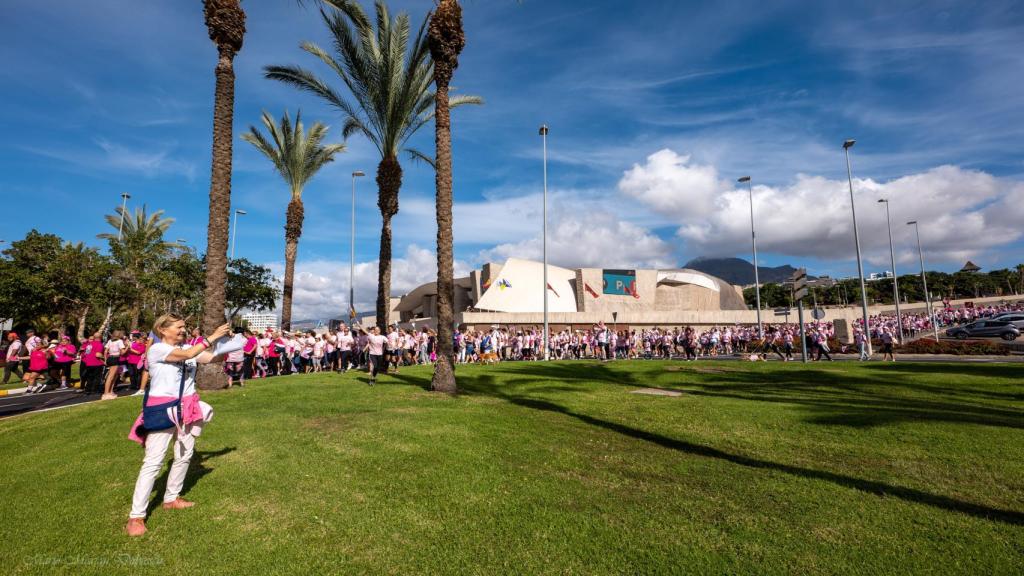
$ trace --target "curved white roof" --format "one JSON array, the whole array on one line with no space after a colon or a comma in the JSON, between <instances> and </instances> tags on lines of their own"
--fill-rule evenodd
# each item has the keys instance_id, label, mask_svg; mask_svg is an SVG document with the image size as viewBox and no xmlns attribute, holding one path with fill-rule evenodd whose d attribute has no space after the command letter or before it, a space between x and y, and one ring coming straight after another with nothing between
<instances>
[{"instance_id":1,"label":"curved white roof","mask_svg":"<svg viewBox=\"0 0 1024 576\"><path fill-rule=\"evenodd\" d=\"M481 310L500 312L538 313L543 311L544 288L543 281L544 264L540 262L509 258L474 307ZM577 304L574 287L576 275L575 271L548 264L548 283L551 288L547 290L549 312L577 312Z\"/></svg>"},{"instance_id":2,"label":"curved white roof","mask_svg":"<svg viewBox=\"0 0 1024 576\"><path fill-rule=\"evenodd\" d=\"M659 270L657 277L657 284L667 283L670 284L691 284L704 287L716 292L721 292L718 283L712 277L696 271L688 269L676 269L672 270Z\"/></svg>"}]
</instances>

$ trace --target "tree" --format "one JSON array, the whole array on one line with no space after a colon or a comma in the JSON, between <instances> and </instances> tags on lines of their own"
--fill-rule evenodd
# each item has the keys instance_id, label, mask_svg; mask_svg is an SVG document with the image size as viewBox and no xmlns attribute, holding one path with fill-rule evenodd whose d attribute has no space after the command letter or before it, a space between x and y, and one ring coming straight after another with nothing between
<instances>
[{"instance_id":1,"label":"tree","mask_svg":"<svg viewBox=\"0 0 1024 576\"><path fill-rule=\"evenodd\" d=\"M281 81L314 94L342 112L345 118L343 135L362 134L376 147L381 157L377 170L378 204L382 218L376 310L377 324L384 328L389 324L392 238L391 221L398 211L403 172L397 155L404 149L414 157L434 163L430 157L414 149L407 148L407 140L433 118L434 93L429 89L434 77L425 33L426 19L410 45L410 22L408 14L400 13L392 20L383 0L376 1L376 30L360 5L353 0L323 0L333 8L332 12L320 11L334 41L336 57L310 41L300 46L332 70L351 94L354 104L314 73L298 66L267 66L264 71L267 78ZM479 98L465 96L449 100L449 107L480 102Z\"/></svg>"},{"instance_id":2,"label":"tree","mask_svg":"<svg viewBox=\"0 0 1024 576\"><path fill-rule=\"evenodd\" d=\"M301 112L297 112L296 119L293 126L286 110L279 127L267 112L262 113L262 121L271 136L269 140L254 126L250 126L250 131L242 135L242 139L250 143L271 161L290 189L291 199L287 208L285 231L285 271L281 326L282 330L290 330L295 261L304 218L304 209L302 201L302 191L307 182L326 164L333 161L335 155L345 150L345 144L322 144L329 128L318 122L314 123L306 134L301 119Z\"/></svg>"},{"instance_id":3,"label":"tree","mask_svg":"<svg viewBox=\"0 0 1024 576\"><path fill-rule=\"evenodd\" d=\"M210 39L217 45L218 61L215 71L215 92L213 126L213 139L207 239L207 271L205 280L203 330L208 334L225 321L224 311L227 269L227 253L231 200L234 82L233 59L242 47L245 31L245 15L238 0L204 0L204 15ZM226 384L226 375L215 365L201 365L198 375L198 386L203 389L221 388Z\"/></svg>"},{"instance_id":4,"label":"tree","mask_svg":"<svg viewBox=\"0 0 1024 576\"><path fill-rule=\"evenodd\" d=\"M453 394L458 391L454 373L453 332L454 312L453 308L454 290L452 212L453 195L452 186L452 159L449 90L451 80L458 65L458 58L465 44L465 36L462 25L461 7L457 0L440 0L429 21L428 43L434 65L435 99L435 138L436 152L435 175L437 232L437 302L438 354L431 385L432 390Z\"/></svg>"},{"instance_id":5,"label":"tree","mask_svg":"<svg viewBox=\"0 0 1024 576\"><path fill-rule=\"evenodd\" d=\"M272 310L276 307L276 302L281 293L277 286L277 281L269 267L252 263L244 258L231 260L229 268L226 295L230 318L232 318L242 310L247 309L258 312Z\"/></svg>"},{"instance_id":6,"label":"tree","mask_svg":"<svg viewBox=\"0 0 1024 576\"><path fill-rule=\"evenodd\" d=\"M149 275L157 270L162 261L179 244L164 241L164 234L174 222L174 218L164 218L162 209L149 215L145 206L136 209L132 215L118 206L114 215L106 215L105 219L108 224L119 232L100 233L96 237L108 240L112 259L118 266L117 278L121 279L122 289L126 291L131 305L130 328L138 328L141 309L147 299L146 288Z\"/></svg>"}]
</instances>

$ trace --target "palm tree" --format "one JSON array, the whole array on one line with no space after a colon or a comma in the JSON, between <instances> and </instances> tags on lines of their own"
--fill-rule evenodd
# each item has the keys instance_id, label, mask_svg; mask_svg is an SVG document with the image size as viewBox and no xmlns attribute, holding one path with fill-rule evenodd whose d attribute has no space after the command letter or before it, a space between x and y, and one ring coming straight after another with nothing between
<instances>
[{"instance_id":1,"label":"palm tree","mask_svg":"<svg viewBox=\"0 0 1024 576\"><path fill-rule=\"evenodd\" d=\"M106 222L118 232L100 233L97 237L108 241L112 258L119 268L121 278L131 298L131 328L137 328L142 305L145 298L144 290L149 274L155 270L171 250L180 247L177 243L164 241L164 235L175 220L163 217L163 210L158 210L148 215L146 207L136 208L133 215L118 205L115 214L104 215Z\"/></svg>"},{"instance_id":2,"label":"palm tree","mask_svg":"<svg viewBox=\"0 0 1024 576\"><path fill-rule=\"evenodd\" d=\"M301 196L304 186L322 167L333 160L335 155L345 150L345 144L322 144L329 128L318 122L314 123L306 134L301 119L301 112L297 112L293 126L286 110L278 126L268 112L263 112L262 121L271 136L269 140L254 126L250 126L250 131L240 136L269 159L290 188L291 198L287 208L285 231L285 272L281 324L282 330L290 330L295 261L304 218L304 209Z\"/></svg>"},{"instance_id":3,"label":"palm tree","mask_svg":"<svg viewBox=\"0 0 1024 576\"><path fill-rule=\"evenodd\" d=\"M345 118L343 136L361 133L376 147L381 157L377 170L378 204L382 217L379 259L379 277L376 310L377 325L383 327L389 325L392 238L391 221L398 211L403 172L397 155L404 150L414 157L432 163L431 157L407 146L408 139L434 117L434 93L429 89L434 75L425 33L426 19L410 45L410 21L407 13L399 13L393 21L383 0L376 1L376 30L360 5L353 0L322 0L334 8L331 12L321 11L322 17L333 37L335 56L313 43L305 41L300 47L328 66L352 95L353 103L312 72L298 66L269 66L265 68L266 77L284 82L317 95L342 112ZM464 96L449 99L449 107L481 102L480 98Z\"/></svg>"},{"instance_id":4,"label":"palm tree","mask_svg":"<svg viewBox=\"0 0 1024 576\"><path fill-rule=\"evenodd\" d=\"M435 100L435 130L436 158L435 169L437 236L437 338L439 353L435 364L431 386L433 390L453 394L458 392L454 373L453 328L454 313L453 306L454 292L452 214L452 158L449 104L449 84L458 65L458 58L465 44L465 36L462 25L461 7L457 0L440 0L429 21L428 43L434 64Z\"/></svg>"},{"instance_id":5,"label":"palm tree","mask_svg":"<svg viewBox=\"0 0 1024 576\"><path fill-rule=\"evenodd\" d=\"M216 68L211 179L206 257L207 261L204 296L203 330L208 334L224 322L225 294L227 275L227 252L230 214L233 130L234 80L233 59L242 47L245 31L245 15L238 0L204 0L204 15L210 39L217 45L218 61ZM204 389L220 388L226 384L226 375L214 365L201 365L198 375L198 385Z\"/></svg>"}]
</instances>

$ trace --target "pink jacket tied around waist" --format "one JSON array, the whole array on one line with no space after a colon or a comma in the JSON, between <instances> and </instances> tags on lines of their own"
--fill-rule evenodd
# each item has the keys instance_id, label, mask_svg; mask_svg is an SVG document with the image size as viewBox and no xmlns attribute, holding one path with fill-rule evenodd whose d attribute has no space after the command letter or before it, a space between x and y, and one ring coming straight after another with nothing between
<instances>
[{"instance_id":1,"label":"pink jacket tied around waist","mask_svg":"<svg viewBox=\"0 0 1024 576\"><path fill-rule=\"evenodd\" d=\"M201 401L198 394L193 394L182 397L182 422L178 423L179 427L183 430L192 425L190 433L195 436L199 436L204 425L212 419L213 413L212 407L207 403ZM137 434L137 429L143 422L143 416L141 411L129 432L128 439L144 445L145 438ZM158 396L150 396L146 405L151 406L174 401L176 397Z\"/></svg>"}]
</instances>

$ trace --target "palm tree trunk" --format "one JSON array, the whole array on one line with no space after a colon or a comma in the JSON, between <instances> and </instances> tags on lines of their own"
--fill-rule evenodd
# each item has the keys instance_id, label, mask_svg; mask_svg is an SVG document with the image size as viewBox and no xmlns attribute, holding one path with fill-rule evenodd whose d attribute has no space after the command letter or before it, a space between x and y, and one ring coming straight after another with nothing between
<instances>
[{"instance_id":1,"label":"palm tree trunk","mask_svg":"<svg viewBox=\"0 0 1024 576\"><path fill-rule=\"evenodd\" d=\"M393 156L387 156L379 163L376 180L378 184L378 204L382 217L382 225L380 241L378 278L378 290L376 306L376 322L383 332L389 324L391 271L392 267L392 239L391 220L398 211L398 197L402 180L402 169L397 159Z\"/></svg>"},{"instance_id":2,"label":"palm tree trunk","mask_svg":"<svg viewBox=\"0 0 1024 576\"><path fill-rule=\"evenodd\" d=\"M81 312L78 317L77 328L77 339L79 343L85 341L85 335L86 321L90 310L90 306L86 305Z\"/></svg>"},{"instance_id":3,"label":"palm tree trunk","mask_svg":"<svg viewBox=\"0 0 1024 576\"><path fill-rule=\"evenodd\" d=\"M209 334L225 321L224 313L226 298L228 233L229 227L232 160L234 85L233 57L241 47L245 29L245 15L237 0L204 0L204 13L210 37L217 45L219 56L215 72L216 76L213 128L213 142L204 300L203 332ZM201 389L213 389L225 387L227 382L225 374L217 365L201 365L196 381Z\"/></svg>"},{"instance_id":4,"label":"palm tree trunk","mask_svg":"<svg viewBox=\"0 0 1024 576\"><path fill-rule=\"evenodd\" d=\"M454 312L453 308L454 288L453 272L452 193L452 157L449 100L449 85L455 69L458 65L458 56L464 45L464 33L462 27L461 8L456 0L441 0L431 18L429 28L429 45L435 65L435 133L436 155L435 183L436 187L437 249L437 342L438 354L431 385L432 390L453 394L457 392L454 370L453 335Z\"/></svg>"},{"instance_id":5,"label":"palm tree trunk","mask_svg":"<svg viewBox=\"0 0 1024 576\"><path fill-rule=\"evenodd\" d=\"M293 292L295 262L297 255L298 242L300 237L304 218L304 207L300 198L294 196L289 203L287 211L285 231L286 240L285 257L285 271L282 306L281 329L285 331L290 331L291 327Z\"/></svg>"},{"instance_id":6,"label":"palm tree trunk","mask_svg":"<svg viewBox=\"0 0 1024 576\"><path fill-rule=\"evenodd\" d=\"M108 305L106 313L100 327L99 331L102 335L106 335L109 328L112 317L113 311L113 307Z\"/></svg>"}]
</instances>

